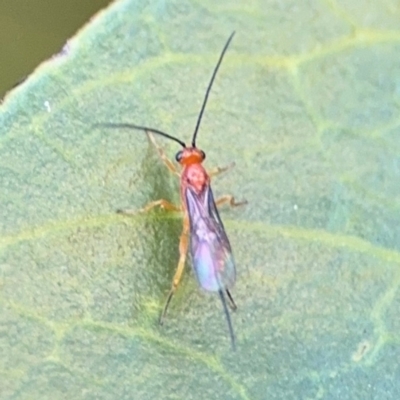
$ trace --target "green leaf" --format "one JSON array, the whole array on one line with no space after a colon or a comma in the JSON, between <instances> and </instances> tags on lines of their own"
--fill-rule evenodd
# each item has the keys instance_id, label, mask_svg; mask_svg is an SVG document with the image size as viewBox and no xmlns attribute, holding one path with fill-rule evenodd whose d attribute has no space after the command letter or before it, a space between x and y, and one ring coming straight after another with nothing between
<instances>
[{"instance_id":1,"label":"green leaf","mask_svg":"<svg viewBox=\"0 0 400 400\"><path fill-rule=\"evenodd\" d=\"M400 207L400 141L398 116L400 101L400 18L394 2L341 1L194 2L179 0L151 2L119 1L91 21L56 57L39 67L25 83L5 97L0 113L0 398L5 399L383 399L400 397L399 360ZM239 274L233 293L239 310L231 315L237 338L237 352L231 350L226 322L218 296L201 292L188 265L163 327L157 324L177 263L182 217L162 210L125 218L114 211L129 206L136 210L161 197L179 203L179 180L168 172L142 132L94 128L98 122L130 122L160 129L189 142L210 76L225 42L232 30L237 32L216 79L197 142L207 154L207 168L237 163L234 169L212 180L215 195L231 194L248 201L248 206L220 211L234 251ZM157 138L168 157L174 158L176 143Z\"/></svg>"}]
</instances>

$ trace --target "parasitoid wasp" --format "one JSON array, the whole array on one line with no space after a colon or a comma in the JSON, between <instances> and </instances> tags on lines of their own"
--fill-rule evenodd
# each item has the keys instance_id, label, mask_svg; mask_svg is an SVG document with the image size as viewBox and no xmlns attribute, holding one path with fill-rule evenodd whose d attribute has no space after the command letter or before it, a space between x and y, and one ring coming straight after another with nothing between
<instances>
[{"instance_id":1,"label":"parasitoid wasp","mask_svg":"<svg viewBox=\"0 0 400 400\"><path fill-rule=\"evenodd\" d=\"M140 212L146 212L156 207L171 211L180 211L184 213L183 228L180 238L179 251L180 256L178 264L166 302L160 317L160 324L163 323L168 307L181 279L185 263L190 240L190 252L194 271L201 289L212 292L218 292L228 324L232 347L235 348L235 337L229 312L226 297L230 306L234 311L237 307L229 290L236 281L236 270L231 246L216 206L227 203L231 206L237 206L248 203L246 201L236 202L233 196L227 195L215 200L210 184L210 177L225 171L231 167L219 168L207 173L202 164L206 156L202 150L196 147L196 141L199 128L211 89L221 63L235 32L233 32L228 39L220 55L207 88L192 138L191 146L187 146L184 142L175 137L156 129L129 123L108 123L96 124L96 126L131 129L145 131L156 148L161 159L170 171L180 176L180 189L181 205L177 206L163 199L150 202L144 208L137 210L117 210L123 214L136 214ZM176 160L182 167L179 173L174 163L168 159L155 140L153 134L162 136L178 143L183 148L176 155Z\"/></svg>"}]
</instances>

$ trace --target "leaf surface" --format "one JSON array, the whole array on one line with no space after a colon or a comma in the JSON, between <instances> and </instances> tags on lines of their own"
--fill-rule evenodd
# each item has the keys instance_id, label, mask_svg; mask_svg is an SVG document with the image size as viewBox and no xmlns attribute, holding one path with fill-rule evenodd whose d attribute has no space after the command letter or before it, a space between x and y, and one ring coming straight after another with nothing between
<instances>
[{"instance_id":1,"label":"leaf surface","mask_svg":"<svg viewBox=\"0 0 400 400\"><path fill-rule=\"evenodd\" d=\"M8 94L0 109L0 399L178 399L380 399L400 397L399 343L400 221L400 146L399 115L400 49L399 14L393 14L394 2L305 1L222 2L177 0L152 2L120 1L98 15L58 55L37 69L23 85ZM157 324L177 263L182 216L159 210L129 218L114 213L117 208L138 208L161 197L179 203L178 180L167 171L142 132L93 128L98 122L129 122L159 128L189 143L209 78L223 46L232 30L237 32L216 79L198 138L198 146L207 153L207 168L237 163L234 169L212 180L215 195L232 194L249 202L245 207L220 211L234 251L239 277L233 292L239 310L231 316L238 341L236 352L231 351L226 323L218 297L200 292L189 266L162 327ZM172 160L177 149L174 143L159 138L158 142Z\"/></svg>"}]
</instances>

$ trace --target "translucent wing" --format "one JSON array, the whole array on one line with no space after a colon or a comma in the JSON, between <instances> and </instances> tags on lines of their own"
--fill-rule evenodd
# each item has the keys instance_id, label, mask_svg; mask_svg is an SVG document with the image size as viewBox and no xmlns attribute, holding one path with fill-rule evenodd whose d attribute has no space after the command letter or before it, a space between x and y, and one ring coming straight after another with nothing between
<instances>
[{"instance_id":1,"label":"translucent wing","mask_svg":"<svg viewBox=\"0 0 400 400\"><path fill-rule=\"evenodd\" d=\"M198 193L190 187L187 188L185 194L190 223L190 251L195 272L200 286L205 290L215 292L224 289L228 289L234 284L236 276L235 266L230 244L217 210L210 185L206 185L201 192Z\"/></svg>"}]
</instances>

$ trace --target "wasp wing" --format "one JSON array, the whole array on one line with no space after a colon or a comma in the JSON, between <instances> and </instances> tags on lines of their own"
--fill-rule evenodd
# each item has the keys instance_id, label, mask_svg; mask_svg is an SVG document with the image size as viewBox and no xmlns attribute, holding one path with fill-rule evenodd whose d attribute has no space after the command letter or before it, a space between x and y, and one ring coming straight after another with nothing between
<instances>
[{"instance_id":1,"label":"wasp wing","mask_svg":"<svg viewBox=\"0 0 400 400\"><path fill-rule=\"evenodd\" d=\"M216 206L210 185L205 185L201 191L197 192L189 186L185 192L186 201L190 224L190 251L194 270L200 286L205 290L214 292L229 288L234 284L236 277L236 271L234 261L230 244Z\"/></svg>"}]
</instances>

